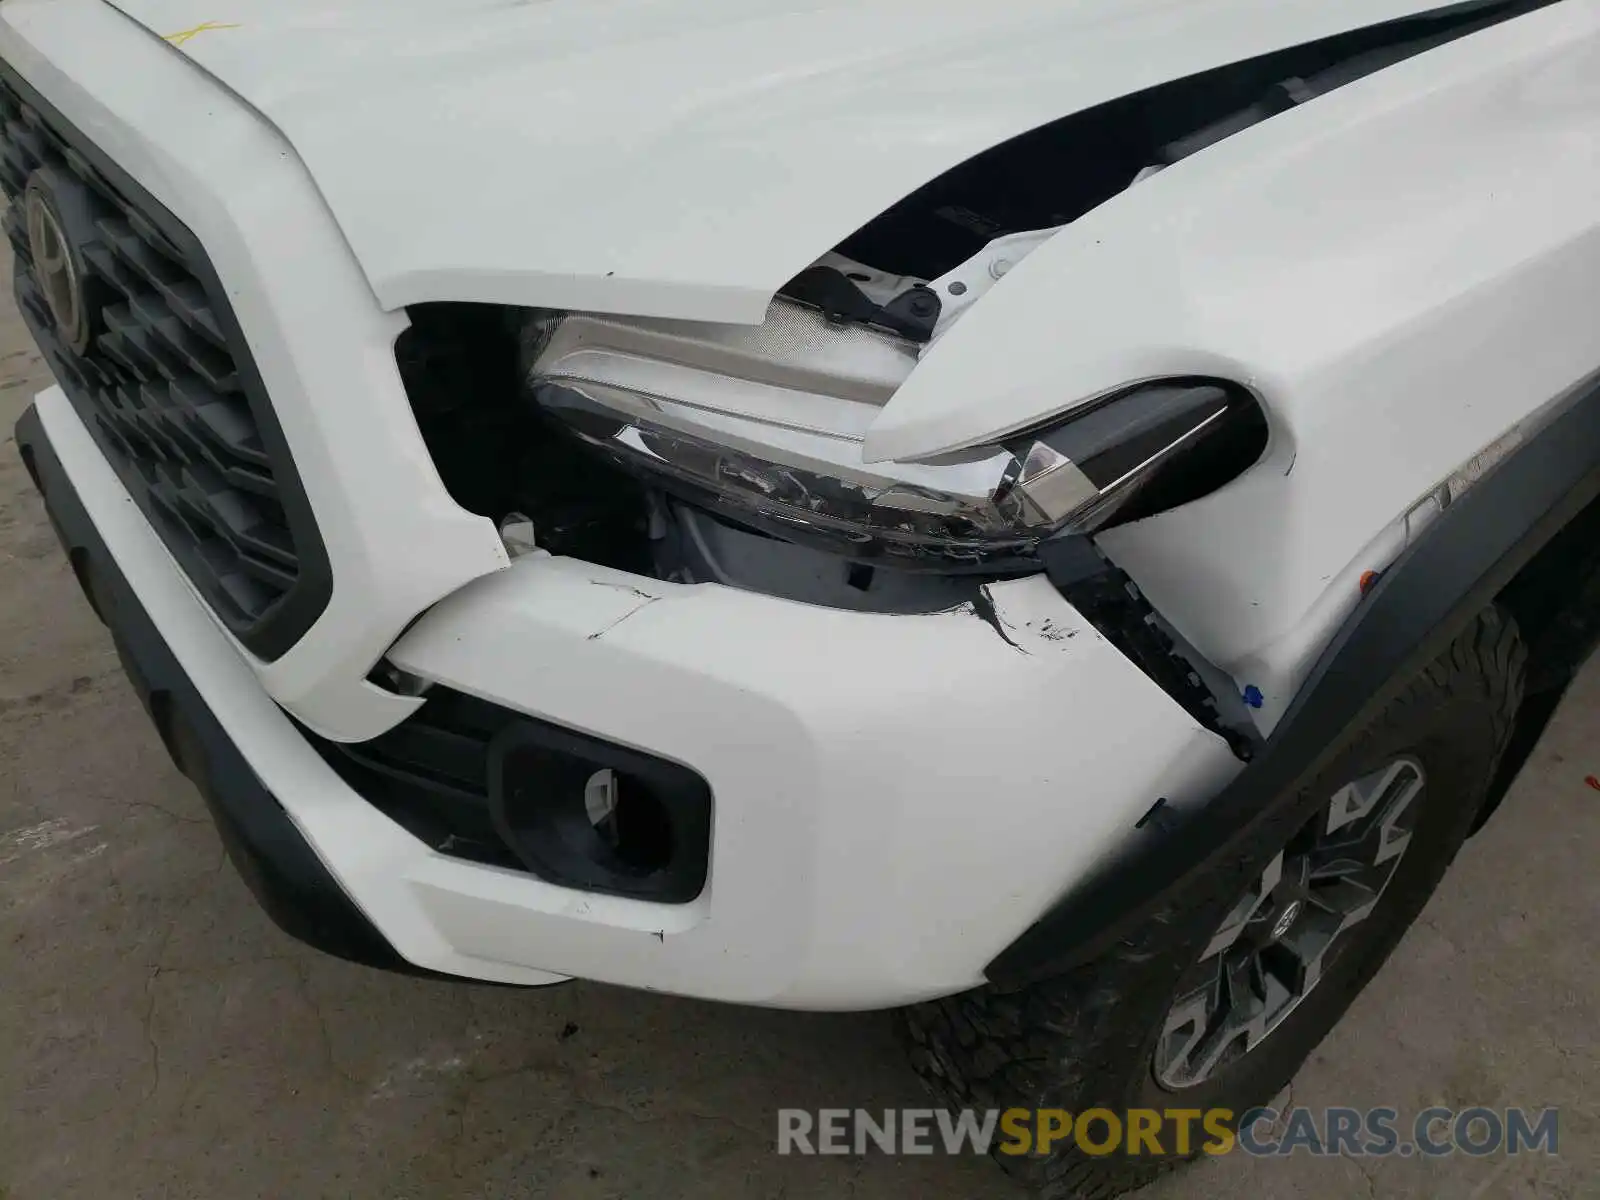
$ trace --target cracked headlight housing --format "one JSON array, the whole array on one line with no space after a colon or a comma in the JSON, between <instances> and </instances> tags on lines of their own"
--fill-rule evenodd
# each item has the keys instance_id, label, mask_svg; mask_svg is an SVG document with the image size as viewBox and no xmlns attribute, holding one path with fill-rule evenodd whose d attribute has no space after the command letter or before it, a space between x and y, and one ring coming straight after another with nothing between
<instances>
[{"instance_id":1,"label":"cracked headlight housing","mask_svg":"<svg viewBox=\"0 0 1600 1200\"><path fill-rule=\"evenodd\" d=\"M1040 541L1064 531L1087 532L1207 494L1256 461L1266 442L1265 422L1256 402L1239 388L1206 379L1147 383L1098 399L1040 426L974 449L919 462L864 462L861 441L882 404L794 389L792 378L752 379L590 346L538 357L528 379L535 401L559 426L627 471L689 502L745 526L856 558L935 570L1000 570L1029 561Z\"/></svg>"}]
</instances>

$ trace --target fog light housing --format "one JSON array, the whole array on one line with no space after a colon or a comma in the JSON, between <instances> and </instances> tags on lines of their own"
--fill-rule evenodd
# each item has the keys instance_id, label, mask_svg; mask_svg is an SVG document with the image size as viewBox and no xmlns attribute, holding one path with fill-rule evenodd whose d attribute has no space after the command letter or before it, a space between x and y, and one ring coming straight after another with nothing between
<instances>
[{"instance_id":1,"label":"fog light housing","mask_svg":"<svg viewBox=\"0 0 1600 1200\"><path fill-rule=\"evenodd\" d=\"M687 903L703 891L708 869L711 801L709 785L696 772L679 764L547 724L519 721L503 729L490 744L488 754L489 811L496 832L529 871L552 883L666 903Z\"/></svg>"}]
</instances>

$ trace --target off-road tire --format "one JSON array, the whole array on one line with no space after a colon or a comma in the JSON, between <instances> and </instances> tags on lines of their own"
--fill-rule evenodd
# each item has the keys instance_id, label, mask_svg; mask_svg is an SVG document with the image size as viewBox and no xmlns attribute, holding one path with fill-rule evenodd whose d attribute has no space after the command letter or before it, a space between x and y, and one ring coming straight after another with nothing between
<instances>
[{"instance_id":1,"label":"off-road tire","mask_svg":"<svg viewBox=\"0 0 1600 1200\"><path fill-rule=\"evenodd\" d=\"M1367 727L1341 736L1345 745L1324 771L1254 835L1240 855L1170 895L1150 919L1098 959L1068 973L1008 993L990 987L903 1010L913 1066L943 1104L954 1108L1029 1109L1229 1108L1237 1115L1273 1101L1378 970L1422 909L1471 830L1510 733L1521 695L1526 655L1512 619L1493 607L1483 613ZM1422 762L1427 778L1412 840L1370 917L1347 935L1355 940L1304 1000L1262 1043L1200 1085L1174 1092L1161 1089L1151 1069L1155 1043L1184 972L1192 967L1231 907L1308 818L1320 798L1403 754ZM996 1160L1048 1200L1100 1200L1137 1189L1184 1160L1165 1144L1167 1156L1085 1155L1069 1140L1047 1157L995 1154Z\"/></svg>"}]
</instances>

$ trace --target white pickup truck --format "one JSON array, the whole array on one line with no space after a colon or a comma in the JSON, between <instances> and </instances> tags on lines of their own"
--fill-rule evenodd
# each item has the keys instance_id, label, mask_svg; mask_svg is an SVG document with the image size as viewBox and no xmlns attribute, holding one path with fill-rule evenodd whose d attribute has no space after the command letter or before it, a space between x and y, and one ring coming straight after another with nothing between
<instances>
[{"instance_id":1,"label":"white pickup truck","mask_svg":"<svg viewBox=\"0 0 1600 1200\"><path fill-rule=\"evenodd\" d=\"M1249 1108L1274 1096L1390 953L1468 835L1498 803L1595 638L1600 507L1600 3L1595 0L698 0L6 0L0 8L0 168L20 306L57 379L20 421L17 439L76 570L177 762L206 796L235 863L283 929L328 952L390 968L533 986L575 977L754 1005L904 1009L917 1068L953 1105ZM1007 1162L1049 1197L1110 1195L1149 1179L1167 1160L1070 1148Z\"/></svg>"}]
</instances>

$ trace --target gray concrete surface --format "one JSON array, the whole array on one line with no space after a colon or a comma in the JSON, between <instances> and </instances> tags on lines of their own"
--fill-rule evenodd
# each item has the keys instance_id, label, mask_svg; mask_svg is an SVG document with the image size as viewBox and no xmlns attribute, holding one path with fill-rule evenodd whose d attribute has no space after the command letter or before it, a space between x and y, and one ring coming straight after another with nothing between
<instances>
[{"instance_id":1,"label":"gray concrete surface","mask_svg":"<svg viewBox=\"0 0 1600 1200\"><path fill-rule=\"evenodd\" d=\"M199 800L166 760L58 549L8 436L14 419L47 376L7 299L0 310L0 906L0 1200L145 1197L484 1197L924 1198L1021 1197L990 1162L970 1159L780 1158L773 1151L778 1107L882 1107L923 1103L884 1016L824 1016L744 1010L579 984L533 993L394 978L318 957L277 933L230 870ZM1583 779L1600 768L1600 670L1584 677L1504 812L1472 845L1393 961L1295 1083L1294 1102L1419 1109L1431 1104L1562 1106L1560 1157L1253 1161L1239 1156L1200 1165L1145 1193L1157 1200L1234 1196L1481 1199L1600 1196L1596 1079L1600 797Z\"/></svg>"}]
</instances>

